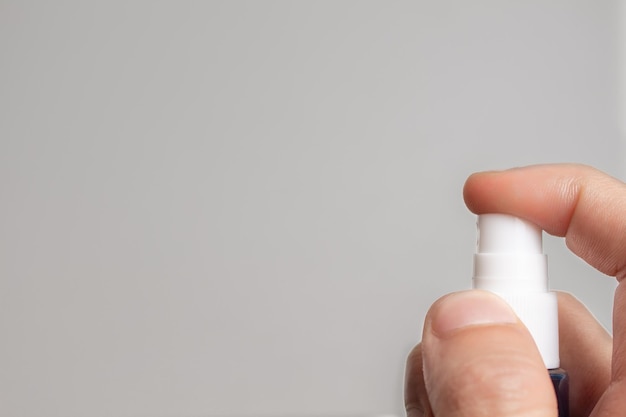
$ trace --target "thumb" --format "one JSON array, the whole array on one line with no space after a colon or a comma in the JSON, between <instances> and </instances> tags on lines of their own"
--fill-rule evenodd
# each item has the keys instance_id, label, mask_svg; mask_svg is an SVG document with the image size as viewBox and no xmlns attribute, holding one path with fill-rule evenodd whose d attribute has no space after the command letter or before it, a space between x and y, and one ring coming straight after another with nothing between
<instances>
[{"instance_id":1,"label":"thumb","mask_svg":"<svg viewBox=\"0 0 626 417\"><path fill-rule=\"evenodd\" d=\"M556 417L558 412L554 389L532 337L509 306L497 296L487 292L474 290L451 294L440 299L431 308L426 318L422 343L424 378L429 401L434 415L439 416L471 417L482 416L513 416Z\"/></svg>"}]
</instances>

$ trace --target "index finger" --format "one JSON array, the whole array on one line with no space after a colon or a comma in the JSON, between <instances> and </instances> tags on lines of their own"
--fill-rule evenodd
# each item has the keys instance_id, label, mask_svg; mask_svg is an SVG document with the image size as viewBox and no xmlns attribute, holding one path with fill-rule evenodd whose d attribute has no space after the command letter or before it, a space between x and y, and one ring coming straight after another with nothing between
<instances>
[{"instance_id":1,"label":"index finger","mask_svg":"<svg viewBox=\"0 0 626 417\"><path fill-rule=\"evenodd\" d=\"M495 172L484 172L471 175L466 182L463 193L466 204L471 211L477 214L490 213L502 213L514 215L531 221L553 235L565 237L567 246L576 254L603 273L623 279L626 275L626 184L600 171L588 166L573 164L557 164L555 165L538 165Z\"/></svg>"}]
</instances>

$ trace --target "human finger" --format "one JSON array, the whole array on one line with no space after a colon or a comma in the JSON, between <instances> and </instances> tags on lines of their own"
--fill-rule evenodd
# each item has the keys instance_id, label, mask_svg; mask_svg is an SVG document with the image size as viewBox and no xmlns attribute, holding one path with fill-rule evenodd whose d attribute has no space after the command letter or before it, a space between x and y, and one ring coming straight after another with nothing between
<instances>
[{"instance_id":1,"label":"human finger","mask_svg":"<svg viewBox=\"0 0 626 417\"><path fill-rule=\"evenodd\" d=\"M570 417L583 416L588 416L608 386L610 381L611 352L612 340L609 334L582 303L569 293L557 292L558 300L560 328L561 364L568 372L570 376ZM405 378L405 404L408 417L432 417L432 412L424 380L422 350L421 342L412 350L407 359Z\"/></svg>"},{"instance_id":2,"label":"human finger","mask_svg":"<svg viewBox=\"0 0 626 417\"><path fill-rule=\"evenodd\" d=\"M537 417L556 417L557 405L553 387L541 357L529 332L504 300L489 292L473 290L451 294L440 299L430 309L425 321L422 346L424 384L434 416L472 417L497 415L502 417L526 415Z\"/></svg>"},{"instance_id":3,"label":"human finger","mask_svg":"<svg viewBox=\"0 0 626 417\"><path fill-rule=\"evenodd\" d=\"M407 359L405 371L405 381L404 398L407 417L433 417L432 411L426 390L423 373L423 367L422 344L418 343L412 350Z\"/></svg>"},{"instance_id":4,"label":"human finger","mask_svg":"<svg viewBox=\"0 0 626 417\"><path fill-rule=\"evenodd\" d=\"M569 400L570 417L583 416L588 416L609 385L611 376L611 363L612 339L609 334L582 303L569 293L557 292L559 313L559 340L561 365L569 374L570 393Z\"/></svg>"},{"instance_id":5,"label":"human finger","mask_svg":"<svg viewBox=\"0 0 626 417\"><path fill-rule=\"evenodd\" d=\"M603 273L622 279L626 274L626 222L623 217L626 212L626 184L589 166L570 164L557 164L555 165L538 165L501 171L484 172L471 175L467 180L464 187L464 197L467 207L476 214L491 213L501 213L514 215L531 221L550 234L565 237L567 246L576 254Z\"/></svg>"}]
</instances>

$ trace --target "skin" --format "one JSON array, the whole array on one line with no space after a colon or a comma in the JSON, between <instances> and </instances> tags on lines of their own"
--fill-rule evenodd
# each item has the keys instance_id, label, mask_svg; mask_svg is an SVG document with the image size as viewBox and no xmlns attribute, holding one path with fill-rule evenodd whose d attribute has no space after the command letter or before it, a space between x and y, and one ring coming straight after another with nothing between
<instances>
[{"instance_id":1,"label":"skin","mask_svg":"<svg viewBox=\"0 0 626 417\"><path fill-rule=\"evenodd\" d=\"M469 209L476 214L493 213L511 214L534 222L548 233L565 238L568 248L600 271L617 279L619 283L615 292L613 319L613 339L603 328L581 302L566 293L558 293L560 326L561 364L570 374L570 416L620 416L626 413L626 276L626 184L591 167L571 164L531 166L496 172L475 173L467 179L464 189L464 199ZM527 330L503 301L492 294L476 290L470 290L444 296L432 305L425 319L422 342L413 349L407 360L405 390L406 409L409 417L433 416L440 417L557 417L554 391L538 352Z\"/></svg>"}]
</instances>

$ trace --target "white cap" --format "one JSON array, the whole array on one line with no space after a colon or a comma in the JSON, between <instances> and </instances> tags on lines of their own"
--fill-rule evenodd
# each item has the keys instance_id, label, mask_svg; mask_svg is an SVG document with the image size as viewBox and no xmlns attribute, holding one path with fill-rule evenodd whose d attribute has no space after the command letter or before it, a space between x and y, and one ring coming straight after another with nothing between
<instances>
[{"instance_id":1,"label":"white cap","mask_svg":"<svg viewBox=\"0 0 626 417\"><path fill-rule=\"evenodd\" d=\"M507 301L531 333L547 368L552 369L559 367L558 323L558 311L556 294L548 291L547 258L542 249L542 230L532 223L510 215L498 214L486 214L478 216L478 236L476 253L474 259L473 288L487 290L496 293Z\"/></svg>"}]
</instances>

